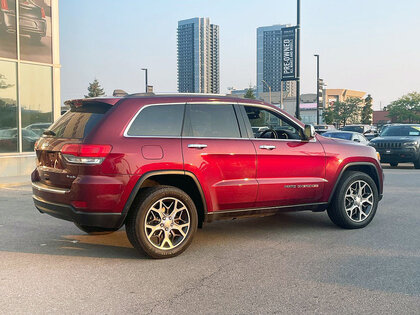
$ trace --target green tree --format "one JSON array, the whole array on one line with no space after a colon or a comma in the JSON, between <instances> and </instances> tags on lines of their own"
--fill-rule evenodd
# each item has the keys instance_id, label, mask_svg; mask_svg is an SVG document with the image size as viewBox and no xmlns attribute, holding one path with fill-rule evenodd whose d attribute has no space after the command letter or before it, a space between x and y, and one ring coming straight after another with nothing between
<instances>
[{"instance_id":1,"label":"green tree","mask_svg":"<svg viewBox=\"0 0 420 315\"><path fill-rule=\"evenodd\" d=\"M372 116L373 112L372 105L372 100L373 100L370 94L368 94L364 101L364 105L361 111L361 123L364 124L371 124L372 122Z\"/></svg>"},{"instance_id":2,"label":"green tree","mask_svg":"<svg viewBox=\"0 0 420 315\"><path fill-rule=\"evenodd\" d=\"M336 112L334 106L330 106L324 110L322 114L324 122L329 125L330 125L336 122L337 120L336 116Z\"/></svg>"},{"instance_id":3,"label":"green tree","mask_svg":"<svg viewBox=\"0 0 420 315\"><path fill-rule=\"evenodd\" d=\"M245 90L246 92L244 96L244 98L252 99L256 99L254 92L254 91L251 87Z\"/></svg>"},{"instance_id":4,"label":"green tree","mask_svg":"<svg viewBox=\"0 0 420 315\"><path fill-rule=\"evenodd\" d=\"M388 113L388 117L392 118L393 122L407 122L411 123L420 122L420 93L415 92L411 92L401 97L397 100L393 101L390 105L387 106Z\"/></svg>"},{"instance_id":5,"label":"green tree","mask_svg":"<svg viewBox=\"0 0 420 315\"><path fill-rule=\"evenodd\" d=\"M364 101L360 98L356 98L352 97L342 102L336 102L328 108L324 110L323 115L324 121L328 124L333 124L345 126L346 124L357 123L359 119L360 111L360 105Z\"/></svg>"},{"instance_id":6,"label":"green tree","mask_svg":"<svg viewBox=\"0 0 420 315\"><path fill-rule=\"evenodd\" d=\"M85 95L85 98L89 98L102 96L106 94L105 93L103 89L100 85L96 77L92 83L89 83L88 91L89 91L88 95Z\"/></svg>"}]
</instances>

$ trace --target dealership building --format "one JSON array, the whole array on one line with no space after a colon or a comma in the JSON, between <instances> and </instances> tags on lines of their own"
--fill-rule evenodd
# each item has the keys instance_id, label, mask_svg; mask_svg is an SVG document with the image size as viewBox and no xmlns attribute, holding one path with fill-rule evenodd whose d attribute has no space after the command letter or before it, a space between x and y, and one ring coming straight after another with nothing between
<instances>
[{"instance_id":1,"label":"dealership building","mask_svg":"<svg viewBox=\"0 0 420 315\"><path fill-rule=\"evenodd\" d=\"M34 144L46 128L60 116L60 71L59 46L58 0L33 0L29 1L1 0L0 15L0 177L29 175L35 166Z\"/></svg>"}]
</instances>

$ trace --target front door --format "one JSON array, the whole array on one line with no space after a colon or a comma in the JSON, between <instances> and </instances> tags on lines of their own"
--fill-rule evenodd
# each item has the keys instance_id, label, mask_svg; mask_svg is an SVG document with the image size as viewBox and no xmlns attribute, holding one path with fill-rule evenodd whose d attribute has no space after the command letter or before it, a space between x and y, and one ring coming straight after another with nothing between
<instances>
[{"instance_id":1,"label":"front door","mask_svg":"<svg viewBox=\"0 0 420 315\"><path fill-rule=\"evenodd\" d=\"M257 179L259 186L256 207L286 206L319 202L322 196L325 181L325 155L322 145L315 139L308 141L303 139L303 133L302 128L282 114L267 107L249 106L244 106L246 122L252 129L254 138L252 140L257 153Z\"/></svg>"},{"instance_id":2,"label":"front door","mask_svg":"<svg viewBox=\"0 0 420 315\"><path fill-rule=\"evenodd\" d=\"M256 179L256 152L250 139L242 136L234 106L229 104L206 103L208 104L187 104L182 139L182 146L185 170L193 173L201 184L208 206L208 211L229 210L253 207L256 199L258 186Z\"/></svg>"}]
</instances>

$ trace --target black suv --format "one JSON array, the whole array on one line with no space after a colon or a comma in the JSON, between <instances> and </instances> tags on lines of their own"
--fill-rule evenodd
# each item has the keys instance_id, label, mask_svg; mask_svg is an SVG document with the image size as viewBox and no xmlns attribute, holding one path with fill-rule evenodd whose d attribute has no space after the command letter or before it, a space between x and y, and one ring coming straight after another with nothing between
<instances>
[{"instance_id":1,"label":"black suv","mask_svg":"<svg viewBox=\"0 0 420 315\"><path fill-rule=\"evenodd\" d=\"M396 167L400 163L413 162L416 169L420 169L420 124L395 124L389 126L382 132L380 136L371 140L369 144L375 148L380 154L382 163L390 163L391 166Z\"/></svg>"}]
</instances>

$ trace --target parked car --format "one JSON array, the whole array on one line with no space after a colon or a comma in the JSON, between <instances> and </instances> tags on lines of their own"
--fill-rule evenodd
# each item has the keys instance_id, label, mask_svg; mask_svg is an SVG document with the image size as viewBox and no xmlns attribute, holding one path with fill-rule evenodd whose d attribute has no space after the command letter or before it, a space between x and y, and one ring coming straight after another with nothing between
<instances>
[{"instance_id":1,"label":"parked car","mask_svg":"<svg viewBox=\"0 0 420 315\"><path fill-rule=\"evenodd\" d=\"M350 131L357 132L364 135L366 137L370 139L371 139L378 136L379 135L376 126L364 124L355 124L351 125L347 125L340 129L343 131Z\"/></svg>"},{"instance_id":2,"label":"parked car","mask_svg":"<svg viewBox=\"0 0 420 315\"><path fill-rule=\"evenodd\" d=\"M45 130L48 129L51 124L52 123L36 123L29 125L24 128L27 130L34 132L39 138Z\"/></svg>"},{"instance_id":3,"label":"parked car","mask_svg":"<svg viewBox=\"0 0 420 315\"><path fill-rule=\"evenodd\" d=\"M38 42L46 35L47 26L45 12L43 8L36 5L32 0L19 0L19 15L20 35L28 35L33 41ZM11 0L2 0L0 10L0 32L11 33L16 33L16 16L15 1Z\"/></svg>"},{"instance_id":4,"label":"parked car","mask_svg":"<svg viewBox=\"0 0 420 315\"><path fill-rule=\"evenodd\" d=\"M375 150L371 147L325 138L315 134L313 126L302 123L276 107L260 101L209 95L177 95L144 96L132 95L115 98L99 98L68 101L71 109L49 128L38 142L36 148L37 165L32 175L33 201L40 212L73 222L83 231L88 233L116 231L125 224L128 238L135 248L154 258L164 258L178 255L189 246L196 231L203 223L223 219L254 216L264 216L282 211L300 210L327 211L331 221L342 228L353 229L365 227L373 219L383 192L383 172ZM251 127L268 127L256 137Z\"/></svg>"},{"instance_id":5,"label":"parked car","mask_svg":"<svg viewBox=\"0 0 420 315\"><path fill-rule=\"evenodd\" d=\"M356 132L346 131L330 131L332 132L327 132L322 135L322 136L332 138L357 142L364 145L368 145L369 141L361 134Z\"/></svg>"},{"instance_id":6,"label":"parked car","mask_svg":"<svg viewBox=\"0 0 420 315\"><path fill-rule=\"evenodd\" d=\"M318 134L322 134L329 131L333 131L336 130L335 126L333 125L315 125L315 130Z\"/></svg>"},{"instance_id":7,"label":"parked car","mask_svg":"<svg viewBox=\"0 0 420 315\"><path fill-rule=\"evenodd\" d=\"M17 150L18 142L18 132L17 128L12 128L8 129L4 129L0 130L0 148L5 152L13 152ZM33 151L35 143L38 140L39 136L30 130L22 129L22 149L25 151Z\"/></svg>"},{"instance_id":8,"label":"parked car","mask_svg":"<svg viewBox=\"0 0 420 315\"><path fill-rule=\"evenodd\" d=\"M393 124L388 126L381 132L380 136L370 141L369 145L375 148L381 154L381 162L386 163L390 163L390 165L394 167L398 166L398 163L402 163L413 162L416 169L420 169L420 124Z\"/></svg>"}]
</instances>

